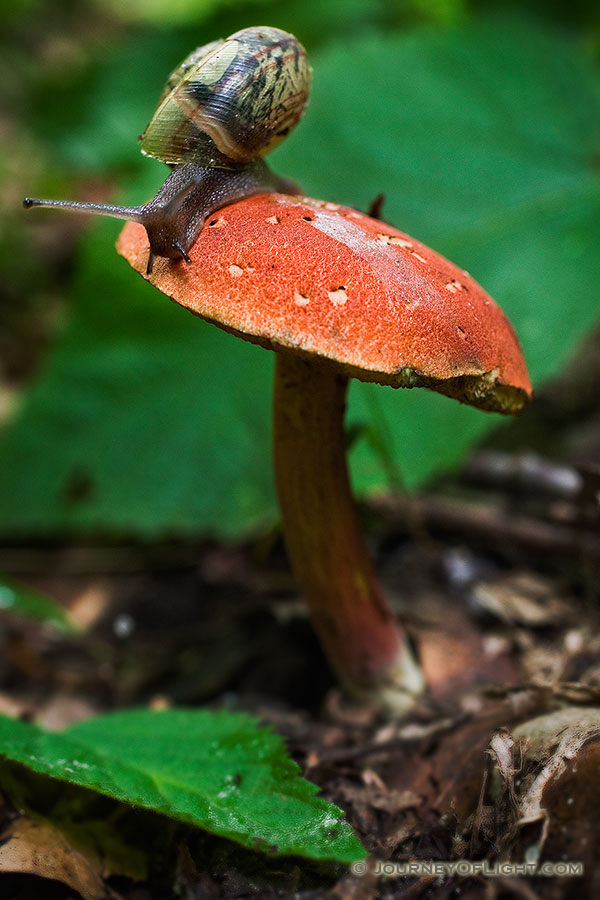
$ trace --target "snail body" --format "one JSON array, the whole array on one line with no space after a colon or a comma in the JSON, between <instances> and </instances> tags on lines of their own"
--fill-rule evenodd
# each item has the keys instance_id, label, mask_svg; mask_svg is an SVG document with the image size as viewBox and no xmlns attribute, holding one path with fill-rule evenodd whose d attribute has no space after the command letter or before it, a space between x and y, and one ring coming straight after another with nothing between
<instances>
[{"instance_id":1,"label":"snail body","mask_svg":"<svg viewBox=\"0 0 600 900\"><path fill-rule=\"evenodd\" d=\"M173 169L154 198L142 206L130 207L62 201L24 200L25 207L44 206L100 214L140 222L147 230L150 246L148 272L155 256L189 260L189 252L209 215L229 203L257 193L275 191L294 193L298 190L293 183L272 173L262 158L282 140L300 120L308 102L312 74L305 50L293 35L272 27L252 27L196 49L169 76L155 113L140 139L142 153L167 163Z\"/></svg>"}]
</instances>

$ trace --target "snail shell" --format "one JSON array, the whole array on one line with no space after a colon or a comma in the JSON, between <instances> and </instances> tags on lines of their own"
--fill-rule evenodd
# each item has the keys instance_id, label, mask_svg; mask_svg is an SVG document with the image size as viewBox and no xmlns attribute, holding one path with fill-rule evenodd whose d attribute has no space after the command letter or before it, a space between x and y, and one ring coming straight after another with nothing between
<instances>
[{"instance_id":1,"label":"snail shell","mask_svg":"<svg viewBox=\"0 0 600 900\"><path fill-rule=\"evenodd\" d=\"M273 191L298 194L299 188L294 183L273 173L261 157L280 142L300 120L308 101L312 73L303 47L293 35L272 27L253 27L201 47L191 53L170 76L162 93L156 113L141 138L143 153L162 160L173 168L155 197L143 205L131 207L103 204L25 198L25 208L46 207L110 216L141 223L145 228L149 239L148 274L152 271L154 257L192 261L189 252L201 231L208 215L226 205L255 194Z\"/></svg>"},{"instance_id":2,"label":"snail shell","mask_svg":"<svg viewBox=\"0 0 600 900\"><path fill-rule=\"evenodd\" d=\"M168 78L155 114L141 137L141 152L171 165L189 163L224 168L234 168L266 154L278 144L300 120L308 102L312 73L304 48L294 36L279 29L265 26L244 29L223 40L212 42L193 51Z\"/></svg>"}]
</instances>

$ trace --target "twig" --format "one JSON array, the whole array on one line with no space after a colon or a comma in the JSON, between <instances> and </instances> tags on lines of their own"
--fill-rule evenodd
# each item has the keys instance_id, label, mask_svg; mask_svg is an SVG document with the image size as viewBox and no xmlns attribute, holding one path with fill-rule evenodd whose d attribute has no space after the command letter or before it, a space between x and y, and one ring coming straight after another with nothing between
<instances>
[{"instance_id":1,"label":"twig","mask_svg":"<svg viewBox=\"0 0 600 900\"><path fill-rule=\"evenodd\" d=\"M546 555L556 555L600 561L600 537L593 531L543 522L530 517L518 516L501 508L461 501L454 501L432 497L421 497L408 500L412 512L419 515L427 528L445 533L460 534L494 543L519 545L530 551ZM383 512L395 512L398 517L398 524L403 523L407 502L397 498L386 498L375 502Z\"/></svg>"}]
</instances>

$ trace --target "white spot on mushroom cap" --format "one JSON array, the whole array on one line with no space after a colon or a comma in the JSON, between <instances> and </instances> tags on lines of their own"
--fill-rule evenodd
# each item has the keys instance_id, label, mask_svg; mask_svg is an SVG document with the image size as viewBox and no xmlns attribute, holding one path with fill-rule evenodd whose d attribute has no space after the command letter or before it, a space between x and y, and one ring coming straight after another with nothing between
<instances>
[{"instance_id":1,"label":"white spot on mushroom cap","mask_svg":"<svg viewBox=\"0 0 600 900\"><path fill-rule=\"evenodd\" d=\"M238 265L230 265L228 270L230 274L234 277L238 277L242 276L244 272L243 268Z\"/></svg>"},{"instance_id":2,"label":"white spot on mushroom cap","mask_svg":"<svg viewBox=\"0 0 600 900\"><path fill-rule=\"evenodd\" d=\"M310 301L309 297L296 291L294 294L294 303L299 306L306 306Z\"/></svg>"},{"instance_id":3,"label":"white spot on mushroom cap","mask_svg":"<svg viewBox=\"0 0 600 900\"><path fill-rule=\"evenodd\" d=\"M445 288L451 292L456 293L462 290L465 290L465 286L460 282L455 280L451 280L451 281L445 284Z\"/></svg>"},{"instance_id":4,"label":"white spot on mushroom cap","mask_svg":"<svg viewBox=\"0 0 600 900\"><path fill-rule=\"evenodd\" d=\"M395 236L382 233L378 233L377 238L378 242L388 245L397 246L401 247L403 249L412 250L413 245L411 241Z\"/></svg>"},{"instance_id":5,"label":"white spot on mushroom cap","mask_svg":"<svg viewBox=\"0 0 600 900\"><path fill-rule=\"evenodd\" d=\"M347 302L348 298L345 288L341 287L337 289L328 292L328 297L335 307L336 306L343 305Z\"/></svg>"},{"instance_id":6,"label":"white spot on mushroom cap","mask_svg":"<svg viewBox=\"0 0 600 900\"><path fill-rule=\"evenodd\" d=\"M409 250L413 253L412 242L408 241L403 238L396 237L392 234L387 234L381 232L376 236L380 244L387 244L393 247L402 247L403 250Z\"/></svg>"},{"instance_id":7,"label":"white spot on mushroom cap","mask_svg":"<svg viewBox=\"0 0 600 900\"><path fill-rule=\"evenodd\" d=\"M265 220L268 224L271 224L276 225L280 223L280 221L278 217L274 215L274 216L267 217Z\"/></svg>"}]
</instances>

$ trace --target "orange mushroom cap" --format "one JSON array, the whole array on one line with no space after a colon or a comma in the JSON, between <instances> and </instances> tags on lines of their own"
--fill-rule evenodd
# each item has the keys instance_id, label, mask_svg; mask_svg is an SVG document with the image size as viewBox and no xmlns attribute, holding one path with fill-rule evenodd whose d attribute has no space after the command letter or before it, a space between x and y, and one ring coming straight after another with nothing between
<instances>
[{"instance_id":1,"label":"orange mushroom cap","mask_svg":"<svg viewBox=\"0 0 600 900\"><path fill-rule=\"evenodd\" d=\"M135 223L126 224L117 242L118 252L155 287L196 314L271 350L280 347L328 358L353 377L398 387L424 386L486 410L508 413L519 412L533 392L517 337L503 312L470 275L421 243L390 226L347 207L306 198L269 194L250 197L219 210L207 223L190 252L191 264L157 257L152 274L146 275L149 244L144 227Z\"/></svg>"}]
</instances>

